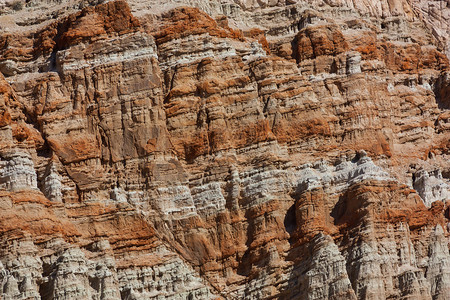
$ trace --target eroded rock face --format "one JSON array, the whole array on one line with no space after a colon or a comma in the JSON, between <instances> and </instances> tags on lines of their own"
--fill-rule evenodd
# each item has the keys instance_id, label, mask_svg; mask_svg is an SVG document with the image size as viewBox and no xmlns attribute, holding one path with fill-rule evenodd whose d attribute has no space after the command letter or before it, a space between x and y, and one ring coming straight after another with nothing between
<instances>
[{"instance_id":1,"label":"eroded rock face","mask_svg":"<svg viewBox=\"0 0 450 300\"><path fill-rule=\"evenodd\" d=\"M2 299L364 299L446 299L450 296L449 209L449 161L450 133L448 57L436 38L446 35L428 30L427 22L436 28L434 14L418 17L419 1L144 1L86 1L24 2L22 7L5 5L5 15L0 17L0 114L0 291Z\"/></svg>"}]
</instances>

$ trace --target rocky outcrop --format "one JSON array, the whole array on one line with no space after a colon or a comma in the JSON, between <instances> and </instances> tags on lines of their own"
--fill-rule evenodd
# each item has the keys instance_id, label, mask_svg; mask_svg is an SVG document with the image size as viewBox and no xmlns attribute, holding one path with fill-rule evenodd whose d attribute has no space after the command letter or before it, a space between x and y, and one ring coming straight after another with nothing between
<instances>
[{"instance_id":1,"label":"rocky outcrop","mask_svg":"<svg viewBox=\"0 0 450 300\"><path fill-rule=\"evenodd\" d=\"M28 2L16 10L7 5L0 20L3 30L0 36L0 229L0 290L2 299L303 299L445 299L449 298L449 168L448 59L435 34L426 26L430 19L418 16L419 2L386 1L128 1L96 1Z\"/></svg>"}]
</instances>

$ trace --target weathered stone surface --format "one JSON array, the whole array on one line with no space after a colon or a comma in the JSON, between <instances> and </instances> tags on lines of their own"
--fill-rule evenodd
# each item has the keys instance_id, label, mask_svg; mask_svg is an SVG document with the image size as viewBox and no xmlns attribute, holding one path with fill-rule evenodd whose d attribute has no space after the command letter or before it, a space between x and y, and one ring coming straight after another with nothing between
<instances>
[{"instance_id":1,"label":"weathered stone surface","mask_svg":"<svg viewBox=\"0 0 450 300\"><path fill-rule=\"evenodd\" d=\"M449 210L450 160L449 64L444 43L448 37L444 7L437 12L435 1L327 1L204 1L190 0L156 1L87 1L69 0L0 5L6 14L0 16L0 242L0 294L2 299L415 299L448 299L450 295Z\"/></svg>"}]
</instances>

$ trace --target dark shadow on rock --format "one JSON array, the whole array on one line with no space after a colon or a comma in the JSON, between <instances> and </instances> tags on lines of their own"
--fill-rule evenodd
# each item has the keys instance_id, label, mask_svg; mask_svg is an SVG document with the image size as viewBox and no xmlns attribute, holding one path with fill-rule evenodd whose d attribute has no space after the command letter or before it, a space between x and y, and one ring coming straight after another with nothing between
<instances>
[{"instance_id":1,"label":"dark shadow on rock","mask_svg":"<svg viewBox=\"0 0 450 300\"><path fill-rule=\"evenodd\" d=\"M292 234L296 228L296 221L295 208L295 204L293 204L287 211L284 219L284 223L285 229L289 234L289 235L293 235ZM291 239L290 242L291 243L292 243Z\"/></svg>"},{"instance_id":2,"label":"dark shadow on rock","mask_svg":"<svg viewBox=\"0 0 450 300\"><path fill-rule=\"evenodd\" d=\"M435 96L436 102L439 108L442 109L450 109L450 74L446 73L444 73L438 78L435 84L434 89Z\"/></svg>"}]
</instances>

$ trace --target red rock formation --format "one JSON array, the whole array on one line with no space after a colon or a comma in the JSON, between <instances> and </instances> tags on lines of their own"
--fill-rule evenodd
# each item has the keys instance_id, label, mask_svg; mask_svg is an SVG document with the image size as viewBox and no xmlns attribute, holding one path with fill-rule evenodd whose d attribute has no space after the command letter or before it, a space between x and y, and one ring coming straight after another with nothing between
<instances>
[{"instance_id":1,"label":"red rock formation","mask_svg":"<svg viewBox=\"0 0 450 300\"><path fill-rule=\"evenodd\" d=\"M298 54L298 60L302 60L314 58L324 55L328 55L335 56L348 50L348 46L341 32L337 26L319 26L315 27L308 27L299 32L297 36L297 43L298 45L296 51Z\"/></svg>"},{"instance_id":2,"label":"red rock formation","mask_svg":"<svg viewBox=\"0 0 450 300\"><path fill-rule=\"evenodd\" d=\"M216 1L193 3L209 11L188 7L164 8L173 4L159 1L135 2L113 1L80 9L61 4L68 12L53 21L45 20L54 8L41 6L43 18L34 18L32 5L14 13L19 23L0 34L0 215L0 277L2 298L15 299L41 298L152 299L157 297L196 299L222 298L227 299L446 299L450 282L448 236L450 117L448 113L448 59L406 1L361 1L276 1L271 3L235 1L233 5Z\"/></svg>"},{"instance_id":3,"label":"red rock formation","mask_svg":"<svg viewBox=\"0 0 450 300\"><path fill-rule=\"evenodd\" d=\"M220 26L209 16L205 13L195 8L185 7L172 10L162 16L162 26L158 26L154 35L157 45L168 42L168 41L185 37L189 35L197 35L207 33L213 36L243 40L242 33L229 27L226 23L222 22Z\"/></svg>"}]
</instances>

